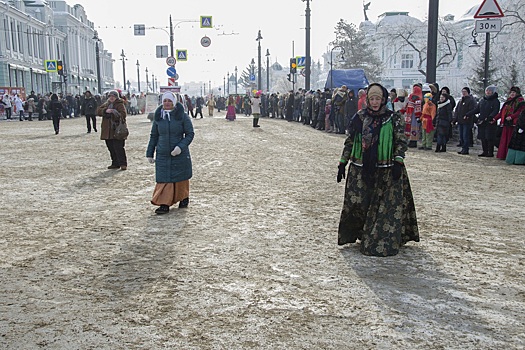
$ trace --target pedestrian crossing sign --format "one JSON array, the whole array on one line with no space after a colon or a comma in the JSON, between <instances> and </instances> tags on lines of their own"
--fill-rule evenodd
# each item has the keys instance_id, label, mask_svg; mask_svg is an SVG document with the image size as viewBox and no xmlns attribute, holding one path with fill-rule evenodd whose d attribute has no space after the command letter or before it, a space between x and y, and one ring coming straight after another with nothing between
<instances>
[{"instance_id":1,"label":"pedestrian crossing sign","mask_svg":"<svg viewBox=\"0 0 525 350\"><path fill-rule=\"evenodd\" d=\"M176 56L178 61L187 61L187 50L185 49L183 50L176 50Z\"/></svg>"},{"instance_id":2,"label":"pedestrian crossing sign","mask_svg":"<svg viewBox=\"0 0 525 350\"><path fill-rule=\"evenodd\" d=\"M45 68L46 72L57 72L57 61L55 60L45 60L44 63Z\"/></svg>"},{"instance_id":3,"label":"pedestrian crossing sign","mask_svg":"<svg viewBox=\"0 0 525 350\"><path fill-rule=\"evenodd\" d=\"M212 16L200 16L200 27L203 28L212 28Z\"/></svg>"}]
</instances>

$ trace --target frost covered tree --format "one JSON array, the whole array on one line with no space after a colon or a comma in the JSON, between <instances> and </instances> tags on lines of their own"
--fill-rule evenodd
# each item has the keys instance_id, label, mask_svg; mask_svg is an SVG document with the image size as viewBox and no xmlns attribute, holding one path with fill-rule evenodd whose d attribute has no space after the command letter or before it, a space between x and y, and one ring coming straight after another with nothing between
<instances>
[{"instance_id":1,"label":"frost covered tree","mask_svg":"<svg viewBox=\"0 0 525 350\"><path fill-rule=\"evenodd\" d=\"M334 47L338 45L343 47L345 51L344 56L344 62L338 64L339 67L344 69L359 68L363 68L369 81L378 81L382 72L382 63L379 57L371 46L368 39L362 31L358 30L356 26L341 19L337 24L335 28L336 39L331 43Z\"/></svg>"}]
</instances>

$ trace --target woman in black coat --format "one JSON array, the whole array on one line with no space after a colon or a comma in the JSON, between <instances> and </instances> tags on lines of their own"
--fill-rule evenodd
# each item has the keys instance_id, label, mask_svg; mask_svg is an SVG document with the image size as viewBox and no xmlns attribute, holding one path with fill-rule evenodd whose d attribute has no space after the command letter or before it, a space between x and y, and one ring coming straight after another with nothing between
<instances>
[{"instance_id":1,"label":"woman in black coat","mask_svg":"<svg viewBox=\"0 0 525 350\"><path fill-rule=\"evenodd\" d=\"M500 103L498 99L497 86L491 85L485 89L485 95L478 103L475 109L468 112L467 115L469 117L479 113L477 122L478 130L478 137L482 142L482 146L483 152L478 156L483 157L494 157L494 148L496 137L497 126L493 118L499 113L500 107Z\"/></svg>"},{"instance_id":2,"label":"woman in black coat","mask_svg":"<svg viewBox=\"0 0 525 350\"><path fill-rule=\"evenodd\" d=\"M54 131L55 129L55 134L59 134L59 127L63 106L61 102L60 102L57 94L53 93L50 100L47 108L47 112L50 113L53 121Z\"/></svg>"}]
</instances>

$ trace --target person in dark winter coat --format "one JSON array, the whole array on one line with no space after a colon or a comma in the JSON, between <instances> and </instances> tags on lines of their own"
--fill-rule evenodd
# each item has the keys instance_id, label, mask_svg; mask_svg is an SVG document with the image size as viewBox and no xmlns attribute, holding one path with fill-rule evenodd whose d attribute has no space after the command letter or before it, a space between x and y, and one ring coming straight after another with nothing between
<instances>
[{"instance_id":1,"label":"person in dark winter coat","mask_svg":"<svg viewBox=\"0 0 525 350\"><path fill-rule=\"evenodd\" d=\"M86 119L87 129L87 133L91 133L92 126L95 132L97 132L96 121L96 111L98 106L96 101L89 90L84 93L84 99L81 105L81 115L84 115Z\"/></svg>"},{"instance_id":2,"label":"person in dark winter coat","mask_svg":"<svg viewBox=\"0 0 525 350\"><path fill-rule=\"evenodd\" d=\"M476 108L476 102L474 98L470 93L470 89L467 87L462 88L462 96L461 101L457 104L454 115L453 122L459 124L459 129L460 139L459 146L463 148L457 153L461 154L469 154L469 148L471 140L471 132L473 125L473 115L467 115L468 112Z\"/></svg>"},{"instance_id":3,"label":"person in dark winter coat","mask_svg":"<svg viewBox=\"0 0 525 350\"><path fill-rule=\"evenodd\" d=\"M126 107L123 100L120 96L119 92L115 90L111 90L108 94L107 101L97 108L96 115L102 117L101 128L101 140L105 140L106 145L110 153L111 160L112 162L108 169L116 169L127 170L127 159L125 149L125 140L120 140L115 138L115 128L119 123L126 122Z\"/></svg>"},{"instance_id":4,"label":"person in dark winter coat","mask_svg":"<svg viewBox=\"0 0 525 350\"><path fill-rule=\"evenodd\" d=\"M446 145L447 143L452 120L452 108L450 100L448 95L443 91L440 96L439 102L437 106L437 115L433 122L435 127L437 131L437 144L435 152L446 152Z\"/></svg>"},{"instance_id":5,"label":"person in dark winter coat","mask_svg":"<svg viewBox=\"0 0 525 350\"><path fill-rule=\"evenodd\" d=\"M467 118L479 113L477 121L478 131L478 139L481 139L483 152L477 156L484 157L494 157L494 148L496 137L497 125L494 118L499 112L500 108L500 103L498 99L497 86L491 85L485 89L485 95L478 103L475 109L467 112Z\"/></svg>"},{"instance_id":6,"label":"person in dark winter coat","mask_svg":"<svg viewBox=\"0 0 525 350\"><path fill-rule=\"evenodd\" d=\"M158 214L165 214L169 212L169 207L178 202L181 209L189 205L189 180L192 176L192 165L189 148L194 136L194 130L190 117L184 112L184 108L181 103L177 102L176 98L172 92L166 92L162 97L162 105L156 109L146 153L148 161L156 164L156 184L151 203L160 207L154 211Z\"/></svg>"},{"instance_id":7,"label":"person in dark winter coat","mask_svg":"<svg viewBox=\"0 0 525 350\"><path fill-rule=\"evenodd\" d=\"M48 111L51 115L55 132L55 134L59 134L59 130L61 115L63 107L61 102L60 102L57 94L52 94L47 108Z\"/></svg>"}]
</instances>

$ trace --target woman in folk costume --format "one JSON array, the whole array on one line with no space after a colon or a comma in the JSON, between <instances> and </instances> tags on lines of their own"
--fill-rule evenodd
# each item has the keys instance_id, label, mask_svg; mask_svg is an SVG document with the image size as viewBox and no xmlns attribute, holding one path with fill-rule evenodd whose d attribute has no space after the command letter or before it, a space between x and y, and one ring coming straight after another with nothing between
<instances>
[{"instance_id":1,"label":"woman in folk costume","mask_svg":"<svg viewBox=\"0 0 525 350\"><path fill-rule=\"evenodd\" d=\"M233 121L236 119L235 102L233 95L231 95L228 97L227 104L227 108L226 119L229 121Z\"/></svg>"},{"instance_id":2,"label":"woman in folk costume","mask_svg":"<svg viewBox=\"0 0 525 350\"><path fill-rule=\"evenodd\" d=\"M448 95L444 92L442 92L439 100L436 118L434 119L433 123L437 133L437 144L435 152L446 152L446 145L448 141L450 126L451 128L452 116L452 105Z\"/></svg>"},{"instance_id":3,"label":"woman in folk costume","mask_svg":"<svg viewBox=\"0 0 525 350\"><path fill-rule=\"evenodd\" d=\"M339 165L337 180L339 183L345 176L346 166L349 162L348 173L346 177L345 198L338 231L338 244L342 245L360 240L360 250L364 255L383 256L397 255L400 247L409 241L420 241L414 202L407 172L404 166L404 159L407 146L403 119L399 113L392 112L386 108L388 93L386 89L378 84L370 84L367 93L367 108L358 111L352 119Z\"/></svg>"},{"instance_id":4,"label":"woman in folk costume","mask_svg":"<svg viewBox=\"0 0 525 350\"><path fill-rule=\"evenodd\" d=\"M424 96L424 104L422 110L421 120L422 146L418 149L425 150L432 150L432 144L435 131L433 124L433 121L436 115L436 106L432 100L433 97L431 93L426 93Z\"/></svg>"},{"instance_id":5,"label":"woman in folk costume","mask_svg":"<svg viewBox=\"0 0 525 350\"><path fill-rule=\"evenodd\" d=\"M186 208L189 203L189 180L192 176L192 164L189 150L189 146L194 138L194 131L190 117L184 112L184 107L176 98L172 92L164 92L162 99L162 105L156 109L146 153L146 157L151 164L156 163L156 184L151 203L160 207L154 211L158 214L165 214L169 212L169 207L178 202L180 208Z\"/></svg>"},{"instance_id":6,"label":"woman in folk costume","mask_svg":"<svg viewBox=\"0 0 525 350\"><path fill-rule=\"evenodd\" d=\"M417 147L417 143L419 135L420 123L419 125L422 109L422 90L420 85L416 84L413 87L412 92L409 96L406 108L405 119L405 134L409 141L407 146L412 148Z\"/></svg>"},{"instance_id":7,"label":"woman in folk costume","mask_svg":"<svg viewBox=\"0 0 525 350\"><path fill-rule=\"evenodd\" d=\"M501 137L498 148L497 157L499 159L506 159L509 145L517 120L522 111L525 110L525 99L523 98L519 87L513 86L510 90L507 100L503 105L499 113L494 117L494 121L501 120L499 125L502 129Z\"/></svg>"}]
</instances>

